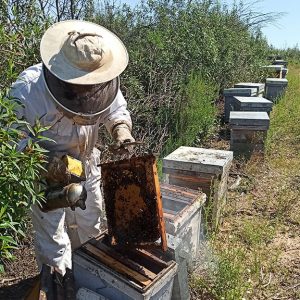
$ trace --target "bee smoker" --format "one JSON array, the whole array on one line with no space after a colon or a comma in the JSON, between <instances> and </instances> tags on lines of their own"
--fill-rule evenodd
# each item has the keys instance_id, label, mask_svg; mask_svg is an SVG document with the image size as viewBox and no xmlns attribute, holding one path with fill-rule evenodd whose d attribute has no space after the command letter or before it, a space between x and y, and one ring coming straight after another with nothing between
<instances>
[{"instance_id":1,"label":"bee smoker","mask_svg":"<svg viewBox=\"0 0 300 300\"><path fill-rule=\"evenodd\" d=\"M85 200L86 202L87 194L85 187L78 183L72 183L64 187L56 188L52 188L48 189L45 193L46 201L41 203L40 202L40 207L43 212L48 212L60 208L70 207L74 211L76 207L80 207L82 210L86 209Z\"/></svg>"}]
</instances>

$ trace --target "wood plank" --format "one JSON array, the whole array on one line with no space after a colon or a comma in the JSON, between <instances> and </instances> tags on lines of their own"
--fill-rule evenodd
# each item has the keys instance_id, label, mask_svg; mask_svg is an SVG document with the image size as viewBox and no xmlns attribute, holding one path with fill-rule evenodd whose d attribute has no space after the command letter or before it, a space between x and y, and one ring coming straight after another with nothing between
<instances>
[{"instance_id":1,"label":"wood plank","mask_svg":"<svg viewBox=\"0 0 300 300\"><path fill-rule=\"evenodd\" d=\"M158 216L160 233L161 237L161 246L163 251L167 251L168 248L167 243L166 233L164 220L163 216L162 199L160 190L160 186L157 169L156 164L156 160L152 165L152 169L154 182L154 186L156 191L156 204ZM148 171L146 174L147 178L148 176ZM147 180L148 182L148 177Z\"/></svg>"},{"instance_id":2,"label":"wood plank","mask_svg":"<svg viewBox=\"0 0 300 300\"><path fill-rule=\"evenodd\" d=\"M105 252L90 244L86 244L81 247L85 250L90 254L103 263L117 272L131 278L132 279L143 286L145 286L149 285L152 281L148 278L133 270L128 267L122 263L111 257L106 254Z\"/></svg>"},{"instance_id":3,"label":"wood plank","mask_svg":"<svg viewBox=\"0 0 300 300\"><path fill-rule=\"evenodd\" d=\"M111 247L108 246L103 243L95 241L91 241L91 243L99 249L103 251L108 255L122 263L128 267L147 277L152 280L154 280L155 279L157 274L151 271L145 267L125 256L121 254L116 251Z\"/></svg>"},{"instance_id":4,"label":"wood plank","mask_svg":"<svg viewBox=\"0 0 300 300\"><path fill-rule=\"evenodd\" d=\"M144 257L144 258L148 260L152 260L161 267L164 268L168 267L169 265L168 263L162 260L156 256L155 256L151 253L143 249L134 249L132 250L133 254L134 252L138 254L136 255L140 255Z\"/></svg>"}]
</instances>

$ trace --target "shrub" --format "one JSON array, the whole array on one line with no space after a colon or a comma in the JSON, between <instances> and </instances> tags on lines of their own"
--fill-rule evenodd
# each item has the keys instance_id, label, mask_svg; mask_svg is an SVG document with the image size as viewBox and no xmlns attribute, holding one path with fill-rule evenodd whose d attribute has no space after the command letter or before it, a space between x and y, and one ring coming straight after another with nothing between
<instances>
[{"instance_id":1,"label":"shrub","mask_svg":"<svg viewBox=\"0 0 300 300\"><path fill-rule=\"evenodd\" d=\"M45 158L44 153L46 151L39 146L38 141L43 139L40 134L46 128L41 128L38 123L33 129L25 122L18 119L14 111L16 109L17 103L7 98L2 94L0 94L0 168L1 172L0 179L0 271L3 270L3 259L12 257L9 251L16 246L20 236L24 235L23 231L26 227L27 215L29 207L33 204L43 199L43 194L39 187L38 182ZM18 150L20 142L25 142L26 149L22 152ZM30 132L31 137L26 140L24 138L24 132Z\"/></svg>"}]
</instances>

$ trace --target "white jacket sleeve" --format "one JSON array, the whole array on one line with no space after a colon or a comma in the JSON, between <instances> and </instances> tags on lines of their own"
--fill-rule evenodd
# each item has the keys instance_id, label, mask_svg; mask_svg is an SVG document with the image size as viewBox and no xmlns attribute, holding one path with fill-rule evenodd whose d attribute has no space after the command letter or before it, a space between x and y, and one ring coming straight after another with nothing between
<instances>
[{"instance_id":1,"label":"white jacket sleeve","mask_svg":"<svg viewBox=\"0 0 300 300\"><path fill-rule=\"evenodd\" d=\"M114 127L119 124L127 124L131 131L132 127L132 123L129 111L127 109L127 103L120 89L114 101L110 107L101 115L101 123L105 123L104 124L109 133L111 134Z\"/></svg>"}]
</instances>

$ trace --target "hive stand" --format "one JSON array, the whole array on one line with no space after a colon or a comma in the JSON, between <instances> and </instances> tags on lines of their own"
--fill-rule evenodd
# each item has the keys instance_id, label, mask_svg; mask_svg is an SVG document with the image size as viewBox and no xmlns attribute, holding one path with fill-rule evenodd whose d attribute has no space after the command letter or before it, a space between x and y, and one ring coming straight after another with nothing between
<instances>
[{"instance_id":1,"label":"hive stand","mask_svg":"<svg viewBox=\"0 0 300 300\"><path fill-rule=\"evenodd\" d=\"M270 122L267 112L237 112L235 111L230 113L230 123L231 135L230 148L234 153L236 155L242 155L246 157L251 155L254 151L263 152L264 148L264 142L266 137Z\"/></svg>"},{"instance_id":2,"label":"hive stand","mask_svg":"<svg viewBox=\"0 0 300 300\"><path fill-rule=\"evenodd\" d=\"M229 120L230 111L234 110L234 96L238 96L253 97L257 96L257 88L227 88L229 89L224 89L223 94L225 99L224 110L224 120L227 124Z\"/></svg>"},{"instance_id":3,"label":"hive stand","mask_svg":"<svg viewBox=\"0 0 300 300\"><path fill-rule=\"evenodd\" d=\"M288 80L284 78L285 79L271 78L267 78L265 87L266 89L266 93L265 97L269 100L273 101L274 102L278 101L280 97L284 94L285 90L286 89L288 84Z\"/></svg>"},{"instance_id":4,"label":"hive stand","mask_svg":"<svg viewBox=\"0 0 300 300\"><path fill-rule=\"evenodd\" d=\"M211 229L216 229L220 222L221 214L225 206L227 193L227 184L229 171L233 158L233 153L228 151L181 146L173 152L163 159L163 171L167 183L174 185L185 187L196 190L201 189L207 196L207 203L205 207L207 221L205 220Z\"/></svg>"},{"instance_id":5,"label":"hive stand","mask_svg":"<svg viewBox=\"0 0 300 300\"><path fill-rule=\"evenodd\" d=\"M236 96L235 98L234 96L235 102L234 106L236 111L245 111L264 112L268 112L268 116L272 110L273 102L266 99L262 97L242 97Z\"/></svg>"}]
</instances>

